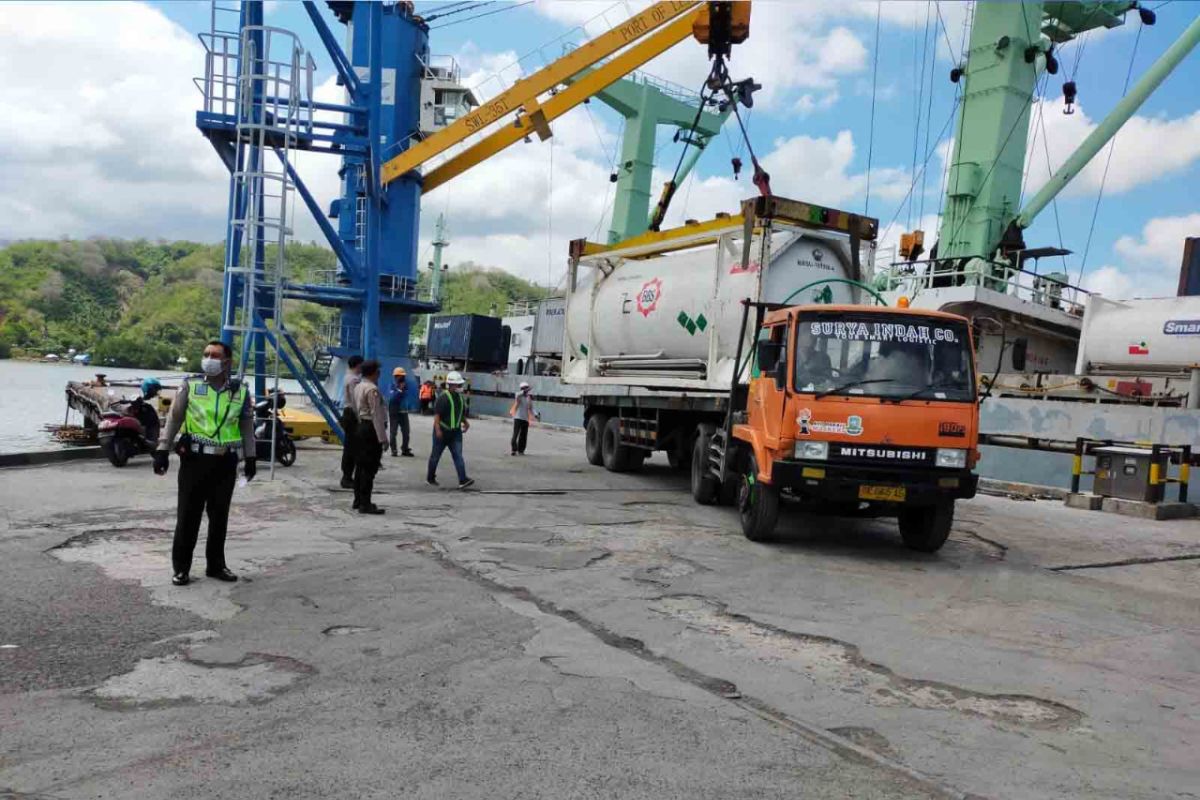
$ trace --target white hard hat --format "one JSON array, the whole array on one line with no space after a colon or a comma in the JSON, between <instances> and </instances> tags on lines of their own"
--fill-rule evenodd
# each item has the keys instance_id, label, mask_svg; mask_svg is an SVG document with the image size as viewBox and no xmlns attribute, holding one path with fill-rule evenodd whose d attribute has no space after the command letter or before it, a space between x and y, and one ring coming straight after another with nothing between
<instances>
[{"instance_id":1,"label":"white hard hat","mask_svg":"<svg viewBox=\"0 0 1200 800\"><path fill-rule=\"evenodd\" d=\"M526 389L530 388L530 384L528 382L522 381L519 386L520 389Z\"/></svg>"},{"instance_id":2,"label":"white hard hat","mask_svg":"<svg viewBox=\"0 0 1200 800\"><path fill-rule=\"evenodd\" d=\"M462 375L457 371L451 371L446 377L446 383L450 385L460 386L466 383Z\"/></svg>"}]
</instances>

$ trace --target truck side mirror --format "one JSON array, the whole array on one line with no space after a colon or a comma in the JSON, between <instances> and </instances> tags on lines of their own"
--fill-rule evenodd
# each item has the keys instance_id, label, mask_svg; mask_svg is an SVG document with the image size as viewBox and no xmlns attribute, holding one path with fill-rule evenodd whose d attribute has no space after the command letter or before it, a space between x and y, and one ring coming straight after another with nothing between
<instances>
[{"instance_id":1,"label":"truck side mirror","mask_svg":"<svg viewBox=\"0 0 1200 800\"><path fill-rule=\"evenodd\" d=\"M782 343L763 340L756 343L756 358L760 371L764 374L772 373L776 370L782 351Z\"/></svg>"},{"instance_id":2,"label":"truck side mirror","mask_svg":"<svg viewBox=\"0 0 1200 800\"><path fill-rule=\"evenodd\" d=\"M1021 372L1025 371L1027 357L1028 341L1026 337L1020 337L1015 339L1012 345L1011 359L1014 371Z\"/></svg>"}]
</instances>

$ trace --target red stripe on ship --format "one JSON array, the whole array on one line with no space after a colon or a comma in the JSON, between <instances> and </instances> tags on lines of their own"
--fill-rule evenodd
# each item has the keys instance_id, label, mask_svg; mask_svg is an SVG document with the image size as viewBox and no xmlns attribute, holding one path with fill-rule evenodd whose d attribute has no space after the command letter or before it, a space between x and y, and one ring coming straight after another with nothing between
<instances>
[{"instance_id":1,"label":"red stripe on ship","mask_svg":"<svg viewBox=\"0 0 1200 800\"><path fill-rule=\"evenodd\" d=\"M1129 345L1128 350L1128 355L1149 355L1149 348L1137 345Z\"/></svg>"}]
</instances>

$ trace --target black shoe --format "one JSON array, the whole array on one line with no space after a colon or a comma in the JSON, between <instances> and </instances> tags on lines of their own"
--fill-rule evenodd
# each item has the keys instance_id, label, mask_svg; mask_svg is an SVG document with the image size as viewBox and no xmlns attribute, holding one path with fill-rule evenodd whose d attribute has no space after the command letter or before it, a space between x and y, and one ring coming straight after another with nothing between
<instances>
[{"instance_id":1,"label":"black shoe","mask_svg":"<svg viewBox=\"0 0 1200 800\"><path fill-rule=\"evenodd\" d=\"M402 451L401 455L407 457L415 457L415 454L410 450L405 450L403 451Z\"/></svg>"},{"instance_id":2,"label":"black shoe","mask_svg":"<svg viewBox=\"0 0 1200 800\"><path fill-rule=\"evenodd\" d=\"M379 515L386 514L385 510L373 504L367 506L358 508L359 514Z\"/></svg>"},{"instance_id":3,"label":"black shoe","mask_svg":"<svg viewBox=\"0 0 1200 800\"><path fill-rule=\"evenodd\" d=\"M436 478L427 478L426 483L431 486L435 486L435 487L439 485Z\"/></svg>"},{"instance_id":4,"label":"black shoe","mask_svg":"<svg viewBox=\"0 0 1200 800\"><path fill-rule=\"evenodd\" d=\"M239 577L226 567L219 570L206 570L206 576L225 582L236 582Z\"/></svg>"},{"instance_id":5,"label":"black shoe","mask_svg":"<svg viewBox=\"0 0 1200 800\"><path fill-rule=\"evenodd\" d=\"M173 585L180 586L188 585L190 581L189 573L183 572L181 573L175 573L172 578Z\"/></svg>"},{"instance_id":6,"label":"black shoe","mask_svg":"<svg viewBox=\"0 0 1200 800\"><path fill-rule=\"evenodd\" d=\"M465 489L471 486L475 483L474 479L469 478L459 483L459 489Z\"/></svg>"},{"instance_id":7,"label":"black shoe","mask_svg":"<svg viewBox=\"0 0 1200 800\"><path fill-rule=\"evenodd\" d=\"M391 457L397 457L398 455L397 451L394 451L394 450L390 452Z\"/></svg>"},{"instance_id":8,"label":"black shoe","mask_svg":"<svg viewBox=\"0 0 1200 800\"><path fill-rule=\"evenodd\" d=\"M346 489L354 489L354 481L343 477L340 483L341 488Z\"/></svg>"},{"instance_id":9,"label":"black shoe","mask_svg":"<svg viewBox=\"0 0 1200 800\"><path fill-rule=\"evenodd\" d=\"M360 504L356 500L352 505L352 510L357 510L360 508Z\"/></svg>"}]
</instances>

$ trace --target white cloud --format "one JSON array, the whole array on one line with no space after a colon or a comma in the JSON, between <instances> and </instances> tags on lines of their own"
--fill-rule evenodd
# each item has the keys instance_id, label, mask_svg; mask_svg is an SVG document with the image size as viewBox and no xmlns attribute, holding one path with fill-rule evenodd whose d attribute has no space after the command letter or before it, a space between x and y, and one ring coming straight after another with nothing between
<instances>
[{"instance_id":1,"label":"white cloud","mask_svg":"<svg viewBox=\"0 0 1200 800\"><path fill-rule=\"evenodd\" d=\"M1082 283L1085 288L1115 299L1170 296L1174 294L1178 284L1178 271L1181 263L1184 239L1189 236L1200 236L1200 212L1181 216L1153 218L1144 224L1140 236L1123 235L1115 243L1113 249L1121 261L1121 265L1106 265L1087 272Z\"/></svg>"},{"instance_id":2,"label":"white cloud","mask_svg":"<svg viewBox=\"0 0 1200 800\"><path fill-rule=\"evenodd\" d=\"M1111 265L1106 265L1085 273L1082 282L1082 288L1092 292L1100 294L1111 299L1126 299L1134 295L1134 282L1129 275L1118 267Z\"/></svg>"},{"instance_id":3,"label":"white cloud","mask_svg":"<svg viewBox=\"0 0 1200 800\"><path fill-rule=\"evenodd\" d=\"M1150 219L1143 227L1141 237L1122 236L1115 243L1114 250L1128 262L1149 269L1155 268L1177 270L1181 264L1184 238L1200 236L1200 212L1188 215Z\"/></svg>"},{"instance_id":4,"label":"white cloud","mask_svg":"<svg viewBox=\"0 0 1200 800\"><path fill-rule=\"evenodd\" d=\"M178 235L211 241L223 238L228 176L215 153L195 128L194 115L201 99L191 80L204 69L202 51L196 39L155 9L141 4L7 4L0 18L0 116L0 238L76 235Z\"/></svg>"},{"instance_id":5,"label":"white cloud","mask_svg":"<svg viewBox=\"0 0 1200 800\"><path fill-rule=\"evenodd\" d=\"M1112 159L1104 185L1106 196L1121 193L1186 169L1200 160L1200 111L1178 118L1133 116L1116 136ZM1049 147L1051 169L1057 169L1076 148L1097 126L1080 104L1073 115L1063 115L1064 103L1061 97L1033 104L1027 153L1029 178L1025 196L1032 196L1048 179L1045 142ZM1064 196L1095 195L1101 184L1109 152L1106 145L1063 191ZM1046 131L1043 138L1038 122L1039 104Z\"/></svg>"}]
</instances>

